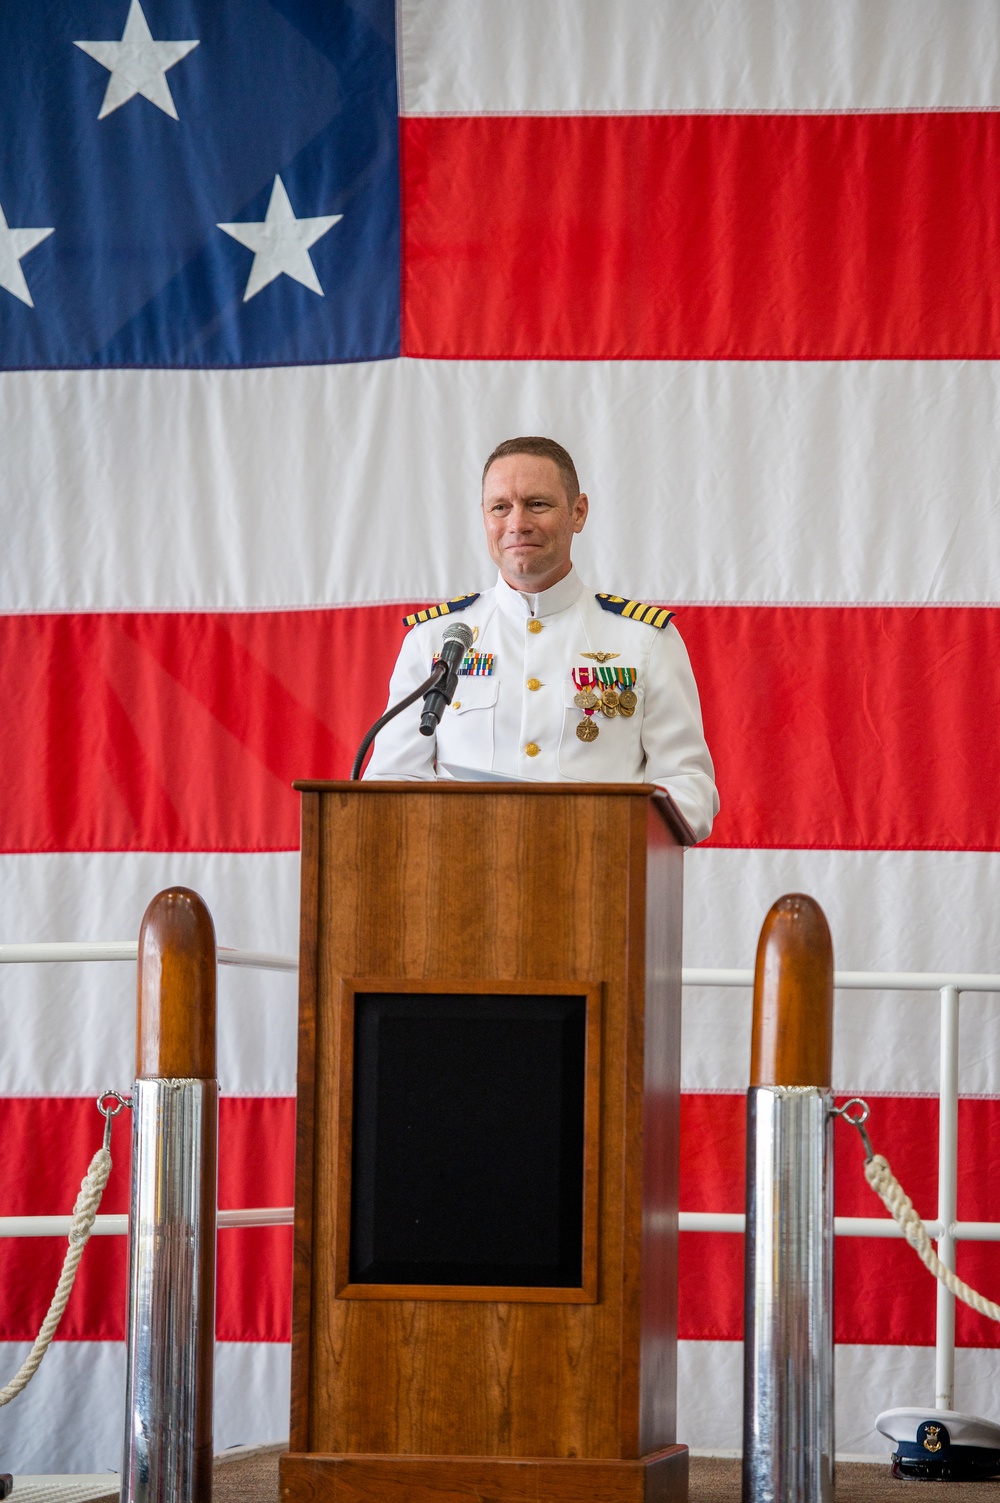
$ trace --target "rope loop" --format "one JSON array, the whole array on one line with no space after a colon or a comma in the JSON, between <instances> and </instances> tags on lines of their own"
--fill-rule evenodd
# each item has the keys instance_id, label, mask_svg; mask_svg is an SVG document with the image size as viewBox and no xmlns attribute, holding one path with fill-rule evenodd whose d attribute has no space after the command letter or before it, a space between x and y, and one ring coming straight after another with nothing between
<instances>
[{"instance_id":1,"label":"rope loop","mask_svg":"<svg viewBox=\"0 0 1000 1503\"><path fill-rule=\"evenodd\" d=\"M989 1300L962 1280L939 1259L924 1223L883 1155L870 1152L864 1164L864 1177L902 1230L907 1241L916 1252L926 1267L953 1295L988 1319L1000 1323L1000 1304ZM866 1108L863 1117L850 1117L843 1108L836 1113L858 1128L866 1142L866 1148L871 1149L863 1126L868 1114L867 1104L859 1103Z\"/></svg>"},{"instance_id":2,"label":"rope loop","mask_svg":"<svg viewBox=\"0 0 1000 1503\"><path fill-rule=\"evenodd\" d=\"M32 1348L18 1372L0 1391L0 1407L6 1405L24 1389L35 1374L55 1334L69 1299L84 1248L92 1233L99 1205L111 1171L110 1132L112 1119L124 1105L131 1105L127 1098L123 1099L116 1092L106 1091L98 1099L98 1109L105 1118L104 1142L94 1155L82 1181L73 1209L67 1249L58 1283L47 1312ZM119 1104L108 1107L105 1103L112 1098Z\"/></svg>"}]
</instances>

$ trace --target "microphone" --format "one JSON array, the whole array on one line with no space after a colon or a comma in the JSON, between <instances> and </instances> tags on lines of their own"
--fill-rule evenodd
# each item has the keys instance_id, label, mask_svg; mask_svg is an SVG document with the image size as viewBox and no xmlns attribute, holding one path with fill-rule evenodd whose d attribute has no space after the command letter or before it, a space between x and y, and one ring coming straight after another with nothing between
<instances>
[{"instance_id":1,"label":"microphone","mask_svg":"<svg viewBox=\"0 0 1000 1503\"><path fill-rule=\"evenodd\" d=\"M441 681L424 695L424 706L419 728L422 735L429 736L434 734L444 710L451 701L457 685L458 670L466 652L472 645L474 638L472 629L466 623L454 622L446 628L439 661L446 664L447 670Z\"/></svg>"}]
</instances>

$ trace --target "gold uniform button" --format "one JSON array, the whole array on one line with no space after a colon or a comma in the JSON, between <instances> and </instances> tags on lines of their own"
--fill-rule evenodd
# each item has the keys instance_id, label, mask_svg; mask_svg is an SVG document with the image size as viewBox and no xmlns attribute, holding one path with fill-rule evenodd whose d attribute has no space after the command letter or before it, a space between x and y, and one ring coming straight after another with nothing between
<instances>
[{"instance_id":1,"label":"gold uniform button","mask_svg":"<svg viewBox=\"0 0 1000 1503\"><path fill-rule=\"evenodd\" d=\"M537 691L541 686L541 681L533 677L527 680L527 688L532 691Z\"/></svg>"},{"instance_id":2,"label":"gold uniform button","mask_svg":"<svg viewBox=\"0 0 1000 1503\"><path fill-rule=\"evenodd\" d=\"M543 625L541 621L536 618L532 618L527 624L527 628L531 633L536 634L543 629Z\"/></svg>"},{"instance_id":3,"label":"gold uniform button","mask_svg":"<svg viewBox=\"0 0 1000 1503\"><path fill-rule=\"evenodd\" d=\"M538 755L540 751L539 746L533 742L529 742L525 747L525 752L530 758Z\"/></svg>"},{"instance_id":4,"label":"gold uniform button","mask_svg":"<svg viewBox=\"0 0 1000 1503\"><path fill-rule=\"evenodd\" d=\"M452 708L456 710L461 709L461 701L452 701Z\"/></svg>"}]
</instances>

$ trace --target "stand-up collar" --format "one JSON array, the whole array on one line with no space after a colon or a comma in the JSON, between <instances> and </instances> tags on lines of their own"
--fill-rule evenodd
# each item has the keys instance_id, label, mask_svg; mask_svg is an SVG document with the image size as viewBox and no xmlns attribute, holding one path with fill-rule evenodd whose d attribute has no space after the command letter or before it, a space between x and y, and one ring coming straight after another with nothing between
<instances>
[{"instance_id":1,"label":"stand-up collar","mask_svg":"<svg viewBox=\"0 0 1000 1503\"><path fill-rule=\"evenodd\" d=\"M575 569L571 568L569 574L547 590L532 594L515 590L498 574L496 589L496 597L498 605L505 615L521 623L530 616L547 617L567 609L576 603L584 592L585 588Z\"/></svg>"}]
</instances>

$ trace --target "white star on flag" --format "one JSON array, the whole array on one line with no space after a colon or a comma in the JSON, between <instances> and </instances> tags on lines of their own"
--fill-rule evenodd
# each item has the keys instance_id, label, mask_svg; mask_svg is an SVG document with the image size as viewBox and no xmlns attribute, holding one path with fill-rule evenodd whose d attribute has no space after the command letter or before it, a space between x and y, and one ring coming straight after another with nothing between
<instances>
[{"instance_id":1,"label":"white star on flag","mask_svg":"<svg viewBox=\"0 0 1000 1503\"><path fill-rule=\"evenodd\" d=\"M197 40L177 41L153 41L139 0L132 0L121 41L76 41L74 44L111 72L98 120L103 119L138 93L176 120L178 116L165 75L167 71L200 44Z\"/></svg>"},{"instance_id":2,"label":"white star on flag","mask_svg":"<svg viewBox=\"0 0 1000 1503\"><path fill-rule=\"evenodd\" d=\"M0 286L29 306L34 306L20 263L20 259L46 238L53 233L53 227L9 229L3 210L0 205Z\"/></svg>"},{"instance_id":3,"label":"white star on flag","mask_svg":"<svg viewBox=\"0 0 1000 1503\"><path fill-rule=\"evenodd\" d=\"M342 214L296 219L280 176L276 174L264 222L218 223L218 228L255 253L243 300L248 301L283 272L319 295L324 295L309 254L309 248L343 218Z\"/></svg>"}]
</instances>

